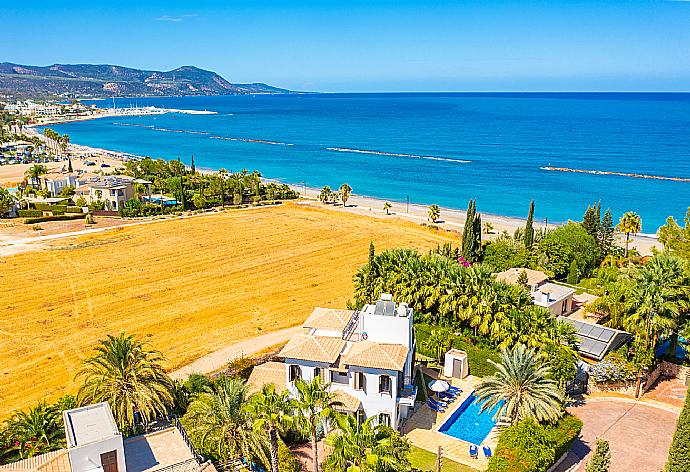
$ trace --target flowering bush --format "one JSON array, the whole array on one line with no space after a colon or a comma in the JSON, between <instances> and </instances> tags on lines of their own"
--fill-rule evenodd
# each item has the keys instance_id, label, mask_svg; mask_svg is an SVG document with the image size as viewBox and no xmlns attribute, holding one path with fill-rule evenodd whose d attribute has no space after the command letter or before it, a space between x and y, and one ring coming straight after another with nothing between
<instances>
[{"instance_id":1,"label":"flowering bush","mask_svg":"<svg viewBox=\"0 0 690 472\"><path fill-rule=\"evenodd\" d=\"M589 373L597 383L606 383L621 382L635 379L635 371L633 366L622 356L616 353L612 353L599 363L591 367Z\"/></svg>"}]
</instances>

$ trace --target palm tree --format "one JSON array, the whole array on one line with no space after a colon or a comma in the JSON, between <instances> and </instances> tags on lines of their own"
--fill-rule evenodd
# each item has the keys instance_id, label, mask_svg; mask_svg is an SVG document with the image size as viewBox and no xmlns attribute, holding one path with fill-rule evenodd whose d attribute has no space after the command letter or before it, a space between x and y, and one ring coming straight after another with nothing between
<instances>
[{"instance_id":1,"label":"palm tree","mask_svg":"<svg viewBox=\"0 0 690 472\"><path fill-rule=\"evenodd\" d=\"M277 392L273 384L268 384L263 386L262 390L251 397L249 402L245 406L247 412L253 417L255 430L267 432L269 437L269 441L271 464L273 472L278 472L278 432L293 424L293 416L291 415L294 409L294 403L289 397L288 391Z\"/></svg>"},{"instance_id":2,"label":"palm tree","mask_svg":"<svg viewBox=\"0 0 690 472\"><path fill-rule=\"evenodd\" d=\"M42 188L42 183L40 177L48 172L47 166L40 164L34 164L25 172L25 176L32 180L34 184L38 184L39 189Z\"/></svg>"},{"instance_id":3,"label":"palm tree","mask_svg":"<svg viewBox=\"0 0 690 472\"><path fill-rule=\"evenodd\" d=\"M562 404L564 400L564 395L558 388L556 382L549 378L549 369L543 365L538 365L538 358L534 351L526 348L520 343L513 349L502 350L499 363L488 360L498 369L494 375L483 378L476 390L477 403L481 403L481 411L497 408L496 417L508 416L513 424L524 419L533 418L539 421L552 421L560 417L563 411Z\"/></svg>"},{"instance_id":4,"label":"palm tree","mask_svg":"<svg viewBox=\"0 0 690 472\"><path fill-rule=\"evenodd\" d=\"M634 212L626 212L620 219L617 228L619 232L625 233L626 237L625 246L625 256L627 259L629 253L628 248L630 240L630 234L635 234L641 232L641 217Z\"/></svg>"},{"instance_id":5,"label":"palm tree","mask_svg":"<svg viewBox=\"0 0 690 472\"><path fill-rule=\"evenodd\" d=\"M429 207L428 212L428 217L431 221L435 223L437 221L440 216L440 208L437 204L433 204Z\"/></svg>"},{"instance_id":6,"label":"palm tree","mask_svg":"<svg viewBox=\"0 0 690 472\"><path fill-rule=\"evenodd\" d=\"M343 183L339 189L341 198L343 203L343 207L347 207L347 202L350 197L352 190L352 189L347 183Z\"/></svg>"},{"instance_id":7,"label":"palm tree","mask_svg":"<svg viewBox=\"0 0 690 472\"><path fill-rule=\"evenodd\" d=\"M336 430L325 439L331 450L323 465L325 472L390 472L411 470L407 455L410 449L407 440L391 429L379 424L374 426L375 417L371 417L359 425L354 415L337 415L335 419Z\"/></svg>"},{"instance_id":8,"label":"palm tree","mask_svg":"<svg viewBox=\"0 0 690 472\"><path fill-rule=\"evenodd\" d=\"M390 210L392 207L392 206L389 202L385 202L383 205L383 209L386 213L386 215L388 215L390 214Z\"/></svg>"},{"instance_id":9,"label":"palm tree","mask_svg":"<svg viewBox=\"0 0 690 472\"><path fill-rule=\"evenodd\" d=\"M217 458L224 460L236 457L255 458L266 468L270 463L270 459L267 454L268 446L267 442L261 434L257 434L253 427L251 418L243 408L246 398L246 386L243 380L225 377L216 383L214 391L203 391L196 396L187 409L182 421L192 436L199 438L202 448L213 452Z\"/></svg>"},{"instance_id":10,"label":"palm tree","mask_svg":"<svg viewBox=\"0 0 690 472\"><path fill-rule=\"evenodd\" d=\"M328 391L330 384L322 384L319 377L315 377L311 382L308 382L298 379L295 385L297 389L297 398L295 401L295 406L297 414L297 423L301 430L310 436L311 442L313 466L313 472L318 472L317 427L326 420L334 416L334 408L343 405L336 400L334 394Z\"/></svg>"},{"instance_id":11,"label":"palm tree","mask_svg":"<svg viewBox=\"0 0 690 472\"><path fill-rule=\"evenodd\" d=\"M145 344L131 335L121 333L116 336L109 335L106 340L101 340L94 349L96 353L84 361L84 367L76 376L84 378L84 383L79 391L79 398L86 402L96 402L109 401L116 421L121 430L132 427L135 422L135 415L139 414L146 423L165 413L172 404L174 387L172 382L162 367L163 357L158 351L148 350Z\"/></svg>"},{"instance_id":12,"label":"palm tree","mask_svg":"<svg viewBox=\"0 0 690 472\"><path fill-rule=\"evenodd\" d=\"M671 331L678 326L680 309L679 299L678 295L682 285L683 271L682 265L678 259L666 256L659 256L652 259L643 267L638 272L635 285L630 290L626 304L630 312L629 316L625 319L624 324L627 329L643 337L639 347L644 352L651 353L655 346L661 334ZM638 397L643 373L641 368L638 375L635 397Z\"/></svg>"},{"instance_id":13,"label":"palm tree","mask_svg":"<svg viewBox=\"0 0 690 472\"><path fill-rule=\"evenodd\" d=\"M64 447L64 432L61 422L61 412L43 402L42 402L26 411L19 411L6 421L6 427L8 438L13 445L20 459L30 457Z\"/></svg>"},{"instance_id":14,"label":"palm tree","mask_svg":"<svg viewBox=\"0 0 690 472\"><path fill-rule=\"evenodd\" d=\"M324 204L328 202L331 197L332 193L330 186L326 185L321 190L319 196L319 200Z\"/></svg>"},{"instance_id":15,"label":"palm tree","mask_svg":"<svg viewBox=\"0 0 690 472\"><path fill-rule=\"evenodd\" d=\"M494 227L492 223L488 221L485 221L483 224L484 228L484 232L487 234L492 234Z\"/></svg>"},{"instance_id":16,"label":"palm tree","mask_svg":"<svg viewBox=\"0 0 690 472\"><path fill-rule=\"evenodd\" d=\"M428 338L422 343L422 347L428 352L433 352L438 363L441 364L442 359L445 354L452 345L454 339L453 332L448 328L437 328L432 330Z\"/></svg>"}]
</instances>

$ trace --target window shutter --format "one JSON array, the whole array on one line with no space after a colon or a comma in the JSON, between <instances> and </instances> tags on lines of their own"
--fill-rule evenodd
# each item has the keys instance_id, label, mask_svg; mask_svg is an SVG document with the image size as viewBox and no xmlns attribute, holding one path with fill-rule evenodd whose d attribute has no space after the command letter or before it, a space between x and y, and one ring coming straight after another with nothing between
<instances>
[{"instance_id":1,"label":"window shutter","mask_svg":"<svg viewBox=\"0 0 690 472\"><path fill-rule=\"evenodd\" d=\"M355 372L354 375L354 388L355 390L359 390L360 388L360 374L359 372Z\"/></svg>"}]
</instances>

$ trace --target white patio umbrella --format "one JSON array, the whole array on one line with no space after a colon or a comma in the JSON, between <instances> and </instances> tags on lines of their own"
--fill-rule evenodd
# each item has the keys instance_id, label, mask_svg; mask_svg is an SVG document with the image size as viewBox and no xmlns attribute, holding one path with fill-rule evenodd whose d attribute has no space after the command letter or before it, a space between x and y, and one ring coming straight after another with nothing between
<instances>
[{"instance_id":1,"label":"white patio umbrella","mask_svg":"<svg viewBox=\"0 0 690 472\"><path fill-rule=\"evenodd\" d=\"M447 391L449 388L449 383L443 380L435 379L437 380L430 381L428 385L429 389L434 392L438 393ZM437 394L437 398L438 400L438 396Z\"/></svg>"}]
</instances>

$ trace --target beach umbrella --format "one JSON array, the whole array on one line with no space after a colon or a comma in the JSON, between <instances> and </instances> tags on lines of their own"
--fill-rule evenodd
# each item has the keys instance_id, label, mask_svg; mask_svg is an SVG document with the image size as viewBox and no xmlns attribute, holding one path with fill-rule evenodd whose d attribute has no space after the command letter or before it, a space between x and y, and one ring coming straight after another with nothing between
<instances>
[{"instance_id":1,"label":"beach umbrella","mask_svg":"<svg viewBox=\"0 0 690 472\"><path fill-rule=\"evenodd\" d=\"M429 389L437 394L441 392L445 392L449 389L449 385L447 381L437 379L437 380L430 381L428 384ZM437 398L438 400L438 395L437 396L436 394Z\"/></svg>"}]
</instances>

